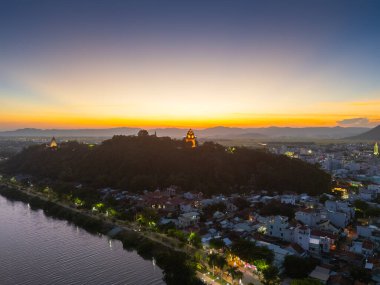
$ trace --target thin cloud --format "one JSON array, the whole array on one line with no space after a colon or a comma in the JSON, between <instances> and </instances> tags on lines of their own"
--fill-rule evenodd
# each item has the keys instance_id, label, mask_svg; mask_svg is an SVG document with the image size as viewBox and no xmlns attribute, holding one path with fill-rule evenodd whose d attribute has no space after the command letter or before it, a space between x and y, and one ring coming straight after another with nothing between
<instances>
[{"instance_id":1,"label":"thin cloud","mask_svg":"<svg viewBox=\"0 0 380 285\"><path fill-rule=\"evenodd\" d=\"M359 125L368 124L369 122L368 118L352 118L348 119L344 119L336 122L339 124L342 125Z\"/></svg>"},{"instance_id":2,"label":"thin cloud","mask_svg":"<svg viewBox=\"0 0 380 285\"><path fill-rule=\"evenodd\" d=\"M337 124L341 126L348 127L373 127L377 125L378 124L378 120L371 120L371 122L368 118L364 117L359 117L357 118L353 118L345 119L337 121Z\"/></svg>"}]
</instances>

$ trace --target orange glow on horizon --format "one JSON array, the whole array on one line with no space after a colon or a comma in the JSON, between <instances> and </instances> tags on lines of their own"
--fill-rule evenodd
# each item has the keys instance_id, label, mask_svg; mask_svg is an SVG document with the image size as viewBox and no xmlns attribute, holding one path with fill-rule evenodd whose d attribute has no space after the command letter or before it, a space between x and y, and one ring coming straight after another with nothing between
<instances>
[{"instance_id":1,"label":"orange glow on horizon","mask_svg":"<svg viewBox=\"0 0 380 285\"><path fill-rule=\"evenodd\" d=\"M194 128L201 129L219 126L248 128L251 127L269 127L273 126L280 127L333 127L337 126L337 120L353 117L351 115L339 116L328 114L321 114L299 115L273 114L271 115L237 115L204 118L200 117L188 118L175 117L171 116L163 117L129 118L90 117L64 116L53 116L45 115L35 116L31 118L27 116L12 116L2 117L0 114L0 119L3 123L13 129L26 127L45 128L59 128L63 129L78 128L114 128L118 127L147 128Z\"/></svg>"}]
</instances>

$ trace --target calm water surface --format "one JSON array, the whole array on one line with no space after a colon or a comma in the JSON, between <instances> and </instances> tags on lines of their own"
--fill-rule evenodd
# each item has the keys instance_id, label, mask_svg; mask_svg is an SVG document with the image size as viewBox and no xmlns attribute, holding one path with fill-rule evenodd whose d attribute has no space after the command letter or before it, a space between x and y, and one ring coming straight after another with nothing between
<instances>
[{"instance_id":1,"label":"calm water surface","mask_svg":"<svg viewBox=\"0 0 380 285\"><path fill-rule=\"evenodd\" d=\"M42 210L34 211L28 205L20 202L11 202L0 195L0 285L17 284L138 284L165 284L162 280L162 270L149 261L142 258L135 252L130 252L123 250L122 243L115 240L111 240L104 236L93 235L67 222L46 217Z\"/></svg>"}]
</instances>

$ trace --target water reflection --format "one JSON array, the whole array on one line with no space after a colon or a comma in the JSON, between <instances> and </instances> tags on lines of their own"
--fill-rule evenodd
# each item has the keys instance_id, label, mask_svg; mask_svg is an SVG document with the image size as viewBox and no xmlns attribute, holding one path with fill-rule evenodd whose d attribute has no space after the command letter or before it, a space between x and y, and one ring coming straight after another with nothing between
<instances>
[{"instance_id":1,"label":"water reflection","mask_svg":"<svg viewBox=\"0 0 380 285\"><path fill-rule=\"evenodd\" d=\"M11 202L0 196L0 273L1 279L0 284L4 285L43 284L163 284L161 269L155 266L155 261L144 260L134 251L130 252L123 250L122 243L116 240L112 240L100 235L92 235L81 229L64 221L58 220L45 216L41 210L32 210L29 204L18 202Z\"/></svg>"}]
</instances>

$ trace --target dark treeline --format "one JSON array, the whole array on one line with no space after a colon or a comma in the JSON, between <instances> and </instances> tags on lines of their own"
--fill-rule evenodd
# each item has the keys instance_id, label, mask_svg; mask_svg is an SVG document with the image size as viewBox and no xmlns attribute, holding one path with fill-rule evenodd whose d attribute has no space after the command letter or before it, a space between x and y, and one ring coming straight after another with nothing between
<instances>
[{"instance_id":1,"label":"dark treeline","mask_svg":"<svg viewBox=\"0 0 380 285\"><path fill-rule=\"evenodd\" d=\"M51 201L47 201L39 198L31 196L21 191L9 188L4 186L0 186L0 194L10 200L17 201L21 201L30 205L33 210L42 209L46 216L50 216L59 219L68 221L76 225L81 227L90 233L101 233L105 234L114 227L112 225L101 220L72 210L57 204Z\"/></svg>"},{"instance_id":2,"label":"dark treeline","mask_svg":"<svg viewBox=\"0 0 380 285\"><path fill-rule=\"evenodd\" d=\"M194 149L179 140L174 140L166 137L144 136L116 136L98 145L93 147L75 142L62 143L56 151L42 146L32 146L27 148L7 161L2 170L13 174L18 173L29 174L41 178L48 178L65 181L87 183L97 187L108 186L137 191L173 185L180 186L183 190L200 191L206 194L238 192L254 190L306 192L312 194L328 192L331 180L330 176L313 165L308 164L300 160L272 154L264 151L244 148L238 148L233 152L228 151L222 146L209 141Z\"/></svg>"}]
</instances>

